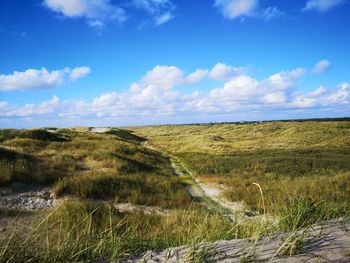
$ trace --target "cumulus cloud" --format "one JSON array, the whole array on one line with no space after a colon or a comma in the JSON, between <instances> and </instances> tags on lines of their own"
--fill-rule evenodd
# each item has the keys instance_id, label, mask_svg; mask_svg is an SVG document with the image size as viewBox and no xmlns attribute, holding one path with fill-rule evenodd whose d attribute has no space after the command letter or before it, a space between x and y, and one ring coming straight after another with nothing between
<instances>
[{"instance_id":1,"label":"cumulus cloud","mask_svg":"<svg viewBox=\"0 0 350 263\"><path fill-rule=\"evenodd\" d=\"M151 15L155 25L161 25L173 19L174 18L174 14L173 12L176 8L172 1L168 0L133 0L132 2L135 7L144 10Z\"/></svg>"},{"instance_id":2,"label":"cumulus cloud","mask_svg":"<svg viewBox=\"0 0 350 263\"><path fill-rule=\"evenodd\" d=\"M61 70L57 70L49 71L45 68L37 69L29 69L23 72L14 71L12 74L6 75L0 75L0 91L28 90L55 87L64 83L68 79L72 79L72 80L84 77L91 72L90 68L86 67L82 67L80 68L75 68L71 70L70 68L66 68Z\"/></svg>"},{"instance_id":3,"label":"cumulus cloud","mask_svg":"<svg viewBox=\"0 0 350 263\"><path fill-rule=\"evenodd\" d=\"M209 73L209 77L215 80L228 80L238 75L245 73L246 69L247 68L241 67L235 67L222 63L217 63L210 71Z\"/></svg>"},{"instance_id":4,"label":"cumulus cloud","mask_svg":"<svg viewBox=\"0 0 350 263\"><path fill-rule=\"evenodd\" d=\"M33 117L39 115L46 115L54 112L55 108L59 105L61 101L60 100L57 96L54 96L51 100L47 101L43 101L42 103L38 104L25 104L24 106L18 107L13 107L8 104L7 104L5 108L0 111L0 116L3 117Z\"/></svg>"},{"instance_id":5,"label":"cumulus cloud","mask_svg":"<svg viewBox=\"0 0 350 263\"><path fill-rule=\"evenodd\" d=\"M258 91L259 82L251 77L246 75L241 75L234 78L225 84L223 88L213 89L210 94L210 97L217 100L230 101L230 102L235 101L244 101L256 95Z\"/></svg>"},{"instance_id":6,"label":"cumulus cloud","mask_svg":"<svg viewBox=\"0 0 350 263\"><path fill-rule=\"evenodd\" d=\"M181 83L184 78L184 72L177 67L173 66L156 66L151 70L146 73L138 83L132 84L131 89L134 93L142 90L156 88L164 90L168 90Z\"/></svg>"},{"instance_id":7,"label":"cumulus cloud","mask_svg":"<svg viewBox=\"0 0 350 263\"><path fill-rule=\"evenodd\" d=\"M44 0L43 3L46 7L55 12L66 17L71 18L85 18L90 26L100 29L104 27L107 24L113 22L121 23L125 21L127 17L125 11L120 7L114 4L111 4L110 0Z\"/></svg>"},{"instance_id":8,"label":"cumulus cloud","mask_svg":"<svg viewBox=\"0 0 350 263\"><path fill-rule=\"evenodd\" d=\"M6 108L9 104L7 101L0 101L0 108Z\"/></svg>"},{"instance_id":9,"label":"cumulus cloud","mask_svg":"<svg viewBox=\"0 0 350 263\"><path fill-rule=\"evenodd\" d=\"M327 93L327 89L323 86L320 86L320 87L309 93L308 94L309 97L317 97L322 95L326 93Z\"/></svg>"},{"instance_id":10,"label":"cumulus cloud","mask_svg":"<svg viewBox=\"0 0 350 263\"><path fill-rule=\"evenodd\" d=\"M327 11L337 6L344 4L347 1L343 0L308 0L306 3L305 7L302 9L305 11L311 11L313 10L323 12Z\"/></svg>"},{"instance_id":11,"label":"cumulus cloud","mask_svg":"<svg viewBox=\"0 0 350 263\"><path fill-rule=\"evenodd\" d=\"M313 69L313 73L320 74L328 70L331 65L331 63L327 60L322 60L320 61L315 65Z\"/></svg>"},{"instance_id":12,"label":"cumulus cloud","mask_svg":"<svg viewBox=\"0 0 350 263\"><path fill-rule=\"evenodd\" d=\"M329 90L322 86L315 90L305 94L296 94L289 105L293 107L308 108L318 106L322 106L349 105L350 101L350 84L345 82L338 85L335 89Z\"/></svg>"},{"instance_id":13,"label":"cumulus cloud","mask_svg":"<svg viewBox=\"0 0 350 263\"><path fill-rule=\"evenodd\" d=\"M297 69L290 71L283 71L272 75L262 82L265 86L271 87L277 90L283 90L287 89L291 87L295 84L295 81L299 79L306 73L306 69L304 68L297 68Z\"/></svg>"},{"instance_id":14,"label":"cumulus cloud","mask_svg":"<svg viewBox=\"0 0 350 263\"><path fill-rule=\"evenodd\" d=\"M257 80L245 74L238 76L225 83L223 88L212 89L209 98L213 99L217 104L218 102L226 107L230 107L234 104L254 105L265 104L280 104L288 101L287 90L295 86L297 80L301 78L306 70L302 68L298 68L294 70L279 72L261 80Z\"/></svg>"},{"instance_id":15,"label":"cumulus cloud","mask_svg":"<svg viewBox=\"0 0 350 263\"><path fill-rule=\"evenodd\" d=\"M287 100L287 96L285 92L272 92L274 93L269 93L265 95L263 95L262 99L263 103L270 104L282 104L286 102Z\"/></svg>"},{"instance_id":16,"label":"cumulus cloud","mask_svg":"<svg viewBox=\"0 0 350 263\"><path fill-rule=\"evenodd\" d=\"M220 10L222 14L226 19L233 20L238 18L251 17L261 18L265 20L265 21L269 21L276 18L284 16L285 14L275 6L270 6L266 8L261 8L258 0L215 0L214 7Z\"/></svg>"},{"instance_id":17,"label":"cumulus cloud","mask_svg":"<svg viewBox=\"0 0 350 263\"><path fill-rule=\"evenodd\" d=\"M213 116L249 114L273 110L283 112L290 110L308 110L313 111L325 108L335 108L350 109L350 83L345 82L332 89L322 86L310 92L297 92L298 80L304 76L306 69L302 68L278 72L261 79L256 79L244 72L225 75L219 75L217 87L205 92L197 91L188 91L176 88L180 86L197 84L205 78L211 78L211 74L216 65L211 69L198 69L189 74L175 66L159 65L148 71L125 91L104 93L90 101L82 100L61 100L56 96L51 99L38 104L12 105L5 101L0 101L0 118L23 118L39 116L49 118L56 118L60 120L79 120L84 119L109 121L122 119L127 123L137 120L142 120L150 123L152 119L162 120L163 123L177 116L184 116L188 118L209 115ZM224 68L237 68L226 64ZM225 83L221 83L222 79L225 79Z\"/></svg>"},{"instance_id":18,"label":"cumulus cloud","mask_svg":"<svg viewBox=\"0 0 350 263\"><path fill-rule=\"evenodd\" d=\"M187 80L186 78L186 82L191 83L195 83L199 82L208 75L209 71L210 70L204 69L197 69L196 71L188 75Z\"/></svg>"},{"instance_id":19,"label":"cumulus cloud","mask_svg":"<svg viewBox=\"0 0 350 263\"><path fill-rule=\"evenodd\" d=\"M82 78L86 76L91 73L91 69L88 67L82 67L78 68L74 68L71 72L70 75L70 78L74 80L77 79Z\"/></svg>"}]
</instances>

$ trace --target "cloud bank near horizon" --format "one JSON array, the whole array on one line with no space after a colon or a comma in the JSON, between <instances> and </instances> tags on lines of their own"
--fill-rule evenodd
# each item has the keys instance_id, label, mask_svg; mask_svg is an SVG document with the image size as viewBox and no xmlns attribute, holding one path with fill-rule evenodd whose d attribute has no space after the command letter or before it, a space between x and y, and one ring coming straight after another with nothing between
<instances>
[{"instance_id":1,"label":"cloud bank near horizon","mask_svg":"<svg viewBox=\"0 0 350 263\"><path fill-rule=\"evenodd\" d=\"M104 93L90 100L75 99L63 100L56 96L51 99L35 104L13 105L5 101L0 101L0 122L2 126L12 123L13 119L21 119L28 123L35 123L37 119L60 123L75 122L76 124L84 122L96 123L102 120L106 123L128 125L137 122L141 124L152 124L156 119L158 123L166 123L177 119L183 122L190 122L198 118L209 121L205 116L212 116L212 119L223 120L237 120L241 116L266 116L271 112L287 113L292 112L315 112L319 110L333 112L339 111L349 113L350 107L350 83L346 82L339 83L336 87L328 88L321 86L309 92L300 92L297 87L303 77L316 69L321 69L319 73L324 72L325 67L321 60L314 68L310 70L301 67L285 71L281 71L261 79L253 78L249 73L248 67L236 67L223 63L219 63L208 69L199 68L189 74L175 66L159 65L148 71L136 82L132 83L128 89L122 92L114 92ZM54 71L50 72L44 69L38 70L28 75L38 79L37 87L47 83L54 86L60 84L63 79L74 79L82 77L90 73L90 69L85 67L65 71L64 77ZM2 80L7 86L0 86L3 90L30 89L34 88L33 84L26 84L28 71L7 76L1 78L10 78L11 82ZM214 82L216 87L205 92L198 89L191 92L186 92L183 87L195 87L208 80Z\"/></svg>"}]
</instances>

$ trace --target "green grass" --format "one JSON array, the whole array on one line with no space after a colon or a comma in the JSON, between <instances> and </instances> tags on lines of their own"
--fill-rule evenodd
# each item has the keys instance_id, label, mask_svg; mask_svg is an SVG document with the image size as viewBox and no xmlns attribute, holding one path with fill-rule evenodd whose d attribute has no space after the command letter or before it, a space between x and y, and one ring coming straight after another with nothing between
<instances>
[{"instance_id":1,"label":"green grass","mask_svg":"<svg viewBox=\"0 0 350 263\"><path fill-rule=\"evenodd\" d=\"M122 213L115 209L113 205L94 201L78 201L68 200L53 211L44 213L35 217L35 228L25 231L21 228L0 241L0 262L86 262L102 258L109 260L116 260L121 257L126 257L131 254L137 254L150 250L154 251L186 244L191 248L187 258L194 262L203 262L204 258L213 257L217 252L215 247L198 245L202 242L250 237L255 240L262 236L281 231L290 231L294 233L304 227L313 223L319 222L314 211L314 205L305 200L298 199L287 205L288 209L279 211L277 222L265 223L254 221L243 223L236 223L227 221L219 214L207 211L204 207L194 204L186 209L173 209L169 216L146 215L141 211L134 213ZM303 239L293 234L280 253L297 253L302 251Z\"/></svg>"},{"instance_id":2,"label":"green grass","mask_svg":"<svg viewBox=\"0 0 350 263\"><path fill-rule=\"evenodd\" d=\"M151 143L177 157L195 176L208 183L222 184L227 186L223 196L232 201L243 201L253 209L262 210L262 204L259 189L252 183L258 183L262 187L266 200L266 205L270 213L276 207L288 201L290 196L308 198L321 207L323 212L327 213L331 216L337 216L348 212L347 200L350 196L350 161L350 122L325 122L311 121L309 122L274 122L258 124L181 125L177 126L155 126L135 128L137 133L150 139Z\"/></svg>"},{"instance_id":3,"label":"green grass","mask_svg":"<svg viewBox=\"0 0 350 263\"><path fill-rule=\"evenodd\" d=\"M90 173L83 176L68 177L56 183L54 187L55 194L59 196L64 194L68 194L84 198L92 198L96 199L107 198L112 198L120 202L129 202L135 204L157 206L168 208L171 207L185 207L191 203L191 200L187 193L184 189L178 178L174 177L167 178L167 175L142 173L134 174L123 174L123 175L103 173L98 174L94 173Z\"/></svg>"},{"instance_id":4,"label":"green grass","mask_svg":"<svg viewBox=\"0 0 350 263\"><path fill-rule=\"evenodd\" d=\"M191 198L185 190L180 179L174 176L174 172L169 164L169 160L157 152L146 148L141 145L144 139L131 133L127 130L113 129L106 134L94 134L80 128L81 129L59 129L54 132L48 132L44 129L26 130L0 130L5 135L0 152L0 182L4 183L19 182L44 184L52 186L57 196L68 195L83 198L113 199L119 202L129 202L137 204L157 205L162 207L185 206L191 204Z\"/></svg>"},{"instance_id":5,"label":"green grass","mask_svg":"<svg viewBox=\"0 0 350 263\"><path fill-rule=\"evenodd\" d=\"M3 184L9 183L13 180L26 181L26 179L31 180L32 178L30 173L34 167L34 163L33 158L27 155L19 153L18 152L0 147L0 183Z\"/></svg>"},{"instance_id":6,"label":"green grass","mask_svg":"<svg viewBox=\"0 0 350 263\"><path fill-rule=\"evenodd\" d=\"M175 126L160 126L133 128L137 134L130 130L112 129L106 134L91 134L88 128L57 129L55 133L43 131L0 130L0 182L8 184L12 182L29 182L51 186L58 196L71 196L65 203L53 211L46 211L33 215L33 222L28 226L35 226L35 230L19 228L0 241L0 262L86 262L101 258L112 260L150 250L158 250L186 244L193 248L188 255L190 260L200 262L216 253L215 249L197 246L201 242L250 237L254 239L272 233L288 231L294 232L327 219L350 216L350 206L348 201L350 197L350 122L285 122L256 124L238 124ZM149 142L174 156L199 179L207 183L223 184L225 188L224 196L231 201L243 201L252 209L259 212L266 211L274 220L270 222L255 220L243 222L230 222L220 214L210 211L201 203L193 202L183 187L187 177L176 177L167 157L142 145L147 138ZM166 216L147 215L140 211L133 213L121 213L112 205L117 202L129 202L134 204L156 206L169 209L170 214ZM281 255L303 252L304 237L292 236L281 249ZM3 210L0 215L4 217L13 217L14 211ZM242 261L254 261L254 255L248 255Z\"/></svg>"},{"instance_id":7,"label":"green grass","mask_svg":"<svg viewBox=\"0 0 350 263\"><path fill-rule=\"evenodd\" d=\"M156 250L172 246L176 246L196 240L215 240L233 237L230 224L214 214L210 214L199 208L192 208L188 210L175 210L168 218L154 215L145 215L141 212L132 214L122 214L109 205L103 205L92 202L71 202L64 204L45 218L34 231L29 232L28 236L12 234L2 242L0 249L0 262L26 262L30 261L41 262L86 262L90 260L101 258L116 260L131 253L139 253L151 249Z\"/></svg>"}]
</instances>

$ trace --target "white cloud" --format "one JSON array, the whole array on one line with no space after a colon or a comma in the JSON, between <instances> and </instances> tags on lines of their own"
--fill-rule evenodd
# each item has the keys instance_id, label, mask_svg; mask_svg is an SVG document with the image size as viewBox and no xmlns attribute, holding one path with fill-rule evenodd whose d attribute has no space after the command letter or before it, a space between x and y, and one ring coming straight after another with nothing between
<instances>
[{"instance_id":1,"label":"white cloud","mask_svg":"<svg viewBox=\"0 0 350 263\"><path fill-rule=\"evenodd\" d=\"M22 90L37 89L37 88L50 87L58 86L59 84L63 83L65 75L65 70L57 70L49 72L46 68L43 68L39 70L33 69L29 69L23 72L14 71L13 74L5 75L0 75L0 91Z\"/></svg>"},{"instance_id":2,"label":"white cloud","mask_svg":"<svg viewBox=\"0 0 350 263\"><path fill-rule=\"evenodd\" d=\"M127 18L125 12L121 7L111 4L109 0L43 0L43 4L51 10L69 18L77 18L82 17L86 19L89 25L98 29L102 28L107 24L112 22L116 22L120 23L124 22Z\"/></svg>"},{"instance_id":3,"label":"white cloud","mask_svg":"<svg viewBox=\"0 0 350 263\"><path fill-rule=\"evenodd\" d=\"M153 68L153 69L146 73L144 77L137 83L132 84L131 90L135 92L146 89L150 89L154 87L164 90L168 90L177 85L181 83L184 77L184 73L178 68L174 66L157 66Z\"/></svg>"},{"instance_id":4,"label":"white cloud","mask_svg":"<svg viewBox=\"0 0 350 263\"><path fill-rule=\"evenodd\" d=\"M200 82L204 78L208 76L209 70L205 69L197 69L193 72L187 75L179 68L174 66L158 65L144 75L141 80L131 85L130 90L132 92L139 92L142 90L144 91L153 89L162 90L169 90L177 86L182 85L187 85L194 84Z\"/></svg>"},{"instance_id":5,"label":"white cloud","mask_svg":"<svg viewBox=\"0 0 350 263\"><path fill-rule=\"evenodd\" d=\"M218 8L222 13L224 17L230 20L236 19L236 18L244 16L250 16L254 15L256 10L257 10L258 4L258 0L216 0L214 6Z\"/></svg>"},{"instance_id":6,"label":"white cloud","mask_svg":"<svg viewBox=\"0 0 350 263\"><path fill-rule=\"evenodd\" d=\"M88 67L82 67L78 68L74 68L71 72L70 75L70 78L74 80L77 79L82 78L86 76L91 73L91 69Z\"/></svg>"},{"instance_id":7,"label":"white cloud","mask_svg":"<svg viewBox=\"0 0 350 263\"><path fill-rule=\"evenodd\" d=\"M26 90L27 90L56 87L57 86L64 83L67 78L74 79L80 78L85 76L91 72L90 68L86 67L79 68L75 68L72 70L67 68L60 70L54 70L50 72L45 68L41 68L40 70L34 69L29 69L23 72L14 71L12 74L6 75L0 75L0 91Z\"/></svg>"},{"instance_id":8,"label":"white cloud","mask_svg":"<svg viewBox=\"0 0 350 263\"><path fill-rule=\"evenodd\" d=\"M324 86L322 86L315 90L305 94L296 94L289 104L293 107L308 108L318 106L330 106L349 105L350 101L350 84L345 82L338 85L335 89L331 90L327 90Z\"/></svg>"},{"instance_id":9,"label":"white cloud","mask_svg":"<svg viewBox=\"0 0 350 263\"><path fill-rule=\"evenodd\" d=\"M6 108L9 104L7 101L0 101L0 108Z\"/></svg>"},{"instance_id":10,"label":"white cloud","mask_svg":"<svg viewBox=\"0 0 350 263\"><path fill-rule=\"evenodd\" d=\"M161 16L155 17L155 23L156 25L160 25L164 24L174 18L174 15L172 13L168 12L165 13L160 15Z\"/></svg>"},{"instance_id":11,"label":"white cloud","mask_svg":"<svg viewBox=\"0 0 350 263\"><path fill-rule=\"evenodd\" d=\"M57 96L55 96L49 101L44 101L38 105L34 104L25 104L24 106L20 107L12 107L8 106L5 112L4 111L0 112L0 116L3 117L33 117L39 115L46 115L54 112L54 111L61 101L60 100Z\"/></svg>"},{"instance_id":12,"label":"white cloud","mask_svg":"<svg viewBox=\"0 0 350 263\"><path fill-rule=\"evenodd\" d=\"M214 7L218 8L222 14L226 19L233 20L238 18L251 17L260 18L266 21L270 21L276 18L282 17L286 14L275 6L270 6L266 8L260 8L259 0L215 0Z\"/></svg>"},{"instance_id":13,"label":"white cloud","mask_svg":"<svg viewBox=\"0 0 350 263\"><path fill-rule=\"evenodd\" d=\"M322 60L320 61L315 65L313 69L313 73L320 74L324 72L330 68L331 64L328 60Z\"/></svg>"},{"instance_id":14,"label":"white cloud","mask_svg":"<svg viewBox=\"0 0 350 263\"><path fill-rule=\"evenodd\" d=\"M231 80L225 84L223 88L216 89L212 90L210 94L211 98L219 100L230 101L243 101L251 98L259 92L258 88L259 86L259 82L249 76L245 75L240 75Z\"/></svg>"},{"instance_id":15,"label":"white cloud","mask_svg":"<svg viewBox=\"0 0 350 263\"><path fill-rule=\"evenodd\" d=\"M207 76L209 72L207 69L197 69L197 70L189 75L188 76L186 80L189 83L195 83L200 82L203 78Z\"/></svg>"},{"instance_id":16,"label":"white cloud","mask_svg":"<svg viewBox=\"0 0 350 263\"><path fill-rule=\"evenodd\" d=\"M149 71L142 77L123 92L111 92L102 94L90 101L80 100L61 100L56 96L51 99L38 104L12 105L5 101L0 102L0 119L19 118L34 118L40 116L40 118L55 119L62 121L71 119L76 125L79 120L86 119L92 121L103 120L107 123L118 120L124 120L126 124L132 122L136 124L141 121L151 123L153 119L162 120L163 123L181 116L195 120L200 116L211 116L215 119L219 116L228 116L237 115L252 116L258 112L265 112L265 119L268 115L269 111L284 112L299 110L317 112L320 108L350 110L350 83L345 82L340 84L335 89L328 89L322 86L310 92L297 92L297 81L307 72L303 67L288 71L282 71L259 80L254 78L246 73L235 75L230 75L224 84L217 82L218 87L205 92L196 91L190 92L183 89L176 89L180 86L195 84L208 77L213 69L198 69L189 74L175 66L164 66L159 65ZM225 65L229 68L236 67Z\"/></svg>"},{"instance_id":17,"label":"white cloud","mask_svg":"<svg viewBox=\"0 0 350 263\"><path fill-rule=\"evenodd\" d=\"M285 93L286 92L273 92L275 93L270 93L263 96L262 101L267 104L282 104L286 102L287 101L287 97Z\"/></svg>"},{"instance_id":18,"label":"white cloud","mask_svg":"<svg viewBox=\"0 0 350 263\"><path fill-rule=\"evenodd\" d=\"M245 73L246 69L247 68L241 67L233 67L229 65L227 65L223 63L218 63L210 70L209 75L209 77L215 80L228 80L234 77Z\"/></svg>"},{"instance_id":19,"label":"white cloud","mask_svg":"<svg viewBox=\"0 0 350 263\"><path fill-rule=\"evenodd\" d=\"M63 13L66 16L72 17L75 16L82 16L87 10L87 5L84 1L80 0L45 0L44 3L45 5L54 11Z\"/></svg>"},{"instance_id":20,"label":"white cloud","mask_svg":"<svg viewBox=\"0 0 350 263\"><path fill-rule=\"evenodd\" d=\"M173 19L174 17L173 11L174 11L176 7L175 6L170 0L133 0L132 3L136 8L142 9L146 11L147 13L151 15L155 25L161 25Z\"/></svg>"},{"instance_id":21,"label":"white cloud","mask_svg":"<svg viewBox=\"0 0 350 263\"><path fill-rule=\"evenodd\" d=\"M215 100L215 103L223 105L227 108L235 104L253 105L266 104L281 104L288 101L286 90L294 87L298 79L299 79L305 74L305 69L301 68L298 68L294 70L279 72L261 80L257 80L247 75L243 74L236 77L225 83L224 88L213 89L210 94L210 98Z\"/></svg>"},{"instance_id":22,"label":"white cloud","mask_svg":"<svg viewBox=\"0 0 350 263\"><path fill-rule=\"evenodd\" d=\"M343 83L342 83L338 86L340 90L349 91L350 91L350 83L345 82Z\"/></svg>"},{"instance_id":23,"label":"white cloud","mask_svg":"<svg viewBox=\"0 0 350 263\"><path fill-rule=\"evenodd\" d=\"M302 68L297 68L297 69L290 71L283 71L279 73L275 74L271 76L262 83L265 84L263 85L272 87L277 90L283 90L287 89L291 87L295 84L295 81L299 79L306 73L306 69Z\"/></svg>"},{"instance_id":24,"label":"white cloud","mask_svg":"<svg viewBox=\"0 0 350 263\"><path fill-rule=\"evenodd\" d=\"M308 0L306 3L305 7L302 9L305 11L309 11L314 10L322 12L327 11L337 6L344 4L347 1L343 0Z\"/></svg>"},{"instance_id":25,"label":"white cloud","mask_svg":"<svg viewBox=\"0 0 350 263\"><path fill-rule=\"evenodd\" d=\"M309 97L319 97L319 96L324 94L327 93L327 89L323 86L320 86L319 88L313 91L308 94Z\"/></svg>"}]
</instances>

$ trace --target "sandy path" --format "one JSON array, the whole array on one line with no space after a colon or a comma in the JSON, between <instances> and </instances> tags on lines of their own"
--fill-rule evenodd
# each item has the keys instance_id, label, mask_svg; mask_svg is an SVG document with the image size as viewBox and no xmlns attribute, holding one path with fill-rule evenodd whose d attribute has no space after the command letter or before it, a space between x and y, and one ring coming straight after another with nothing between
<instances>
[{"instance_id":1,"label":"sandy path","mask_svg":"<svg viewBox=\"0 0 350 263\"><path fill-rule=\"evenodd\" d=\"M247 215L251 214L243 202L231 202L227 200L222 197L223 188L217 185L204 183L194 177L192 173L181 163L179 159L163 151L152 145L148 145L147 141L143 143L143 146L156 151L160 152L164 157L168 158L174 171L177 176L186 177L187 190L194 199L198 199L210 209L219 212L232 221L240 222L246 220L256 219L261 220L263 217L264 221L267 218L260 215L253 217Z\"/></svg>"},{"instance_id":2,"label":"sandy path","mask_svg":"<svg viewBox=\"0 0 350 263\"><path fill-rule=\"evenodd\" d=\"M141 262L166 262L170 263L191 262L221 262L225 263L238 262L312 262L337 262L341 263L350 262L350 222L341 220L339 221L329 221L311 228L301 230L295 233L287 233L264 237L257 239L241 239L198 244L193 246L186 246L171 248L158 252L148 252L142 255L119 261L128 263ZM296 240L300 240L298 249L290 250Z\"/></svg>"}]
</instances>

